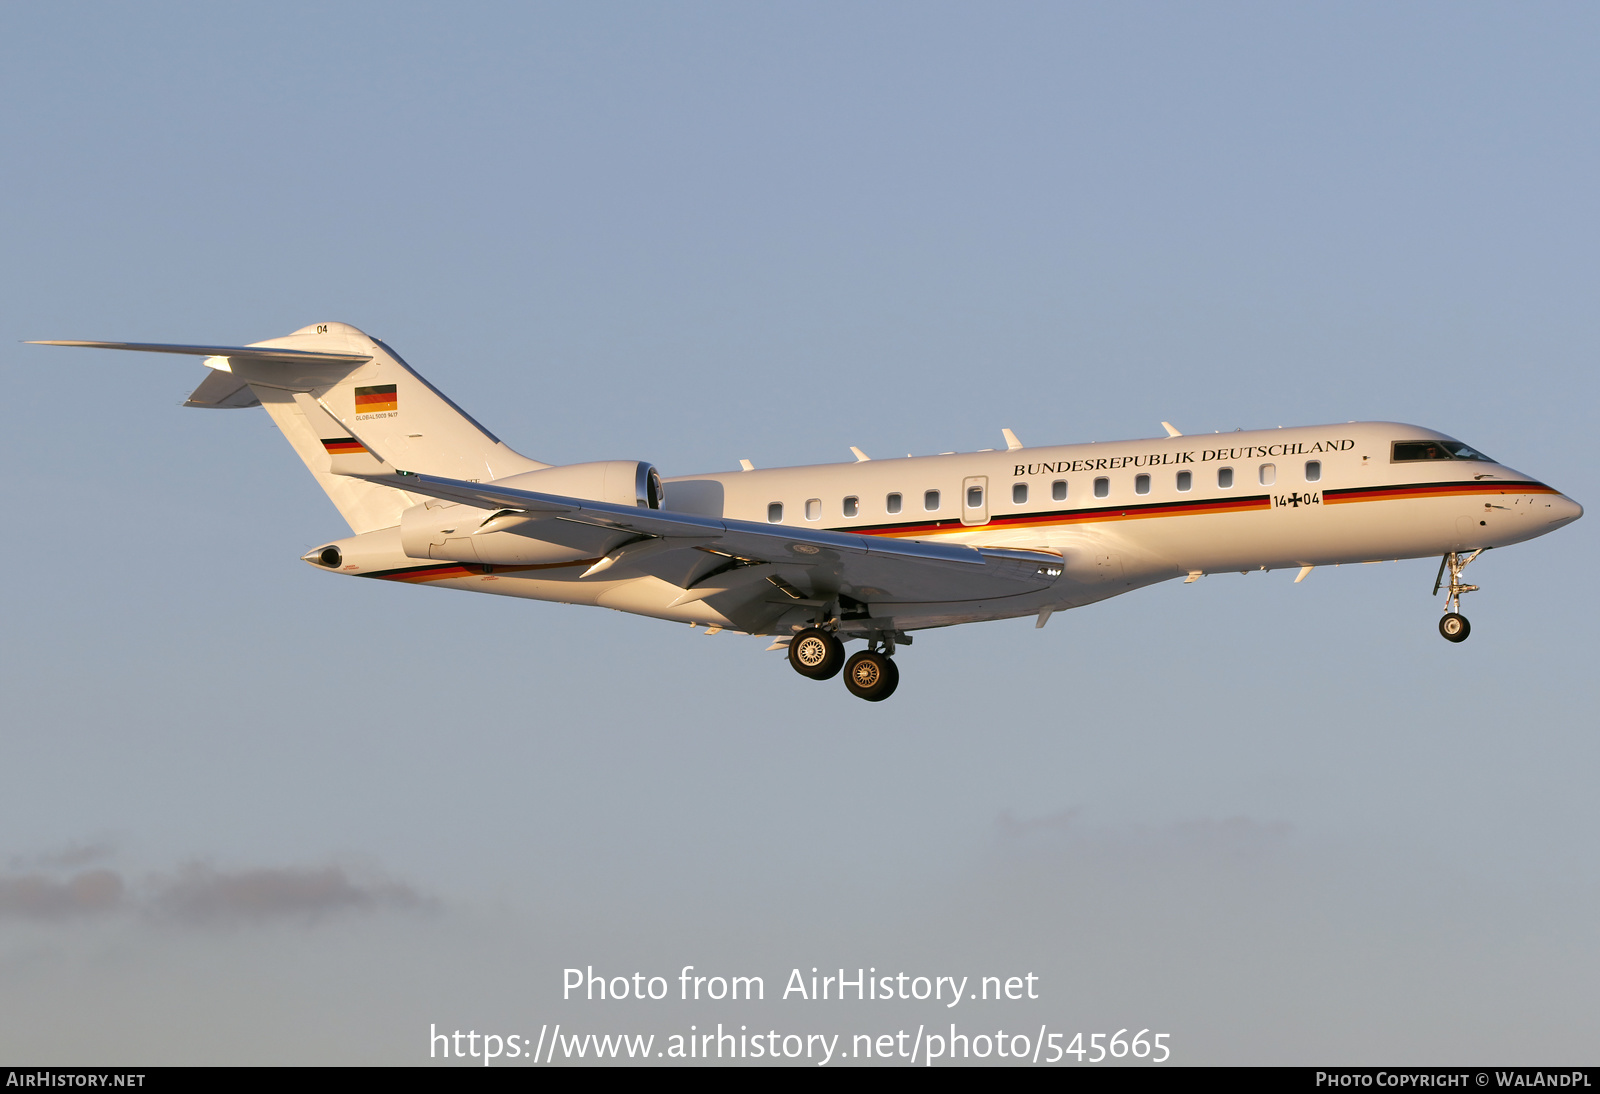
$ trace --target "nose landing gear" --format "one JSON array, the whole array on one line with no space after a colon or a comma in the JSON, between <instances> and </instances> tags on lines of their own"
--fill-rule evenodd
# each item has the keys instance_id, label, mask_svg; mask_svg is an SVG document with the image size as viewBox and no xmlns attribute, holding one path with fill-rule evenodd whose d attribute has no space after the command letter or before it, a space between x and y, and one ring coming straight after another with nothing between
<instances>
[{"instance_id":1,"label":"nose landing gear","mask_svg":"<svg viewBox=\"0 0 1600 1094\"><path fill-rule=\"evenodd\" d=\"M1465 593L1478 590L1478 586L1464 583L1461 578L1462 571L1485 550L1480 548L1463 556L1454 551L1443 556L1432 594L1436 596L1443 584L1445 570L1449 568L1450 580L1447 590L1446 613L1439 622L1440 633L1447 640L1458 643L1466 640L1471 630L1469 621L1459 613L1460 597Z\"/></svg>"}]
</instances>

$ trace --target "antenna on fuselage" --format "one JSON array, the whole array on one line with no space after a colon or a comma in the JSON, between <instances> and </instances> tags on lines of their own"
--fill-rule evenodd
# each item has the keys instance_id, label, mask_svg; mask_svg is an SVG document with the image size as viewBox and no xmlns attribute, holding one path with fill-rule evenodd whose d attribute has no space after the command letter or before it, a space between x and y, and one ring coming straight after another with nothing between
<instances>
[{"instance_id":1,"label":"antenna on fuselage","mask_svg":"<svg viewBox=\"0 0 1600 1094\"><path fill-rule=\"evenodd\" d=\"M1163 427L1168 437L1177 437L1182 436L1181 432L1176 429L1170 422L1164 421L1160 423Z\"/></svg>"},{"instance_id":2,"label":"antenna on fuselage","mask_svg":"<svg viewBox=\"0 0 1600 1094\"><path fill-rule=\"evenodd\" d=\"M1024 448L1023 444L1012 430L1008 428L1003 428L1002 433L1007 445L1008 451L1014 451Z\"/></svg>"}]
</instances>

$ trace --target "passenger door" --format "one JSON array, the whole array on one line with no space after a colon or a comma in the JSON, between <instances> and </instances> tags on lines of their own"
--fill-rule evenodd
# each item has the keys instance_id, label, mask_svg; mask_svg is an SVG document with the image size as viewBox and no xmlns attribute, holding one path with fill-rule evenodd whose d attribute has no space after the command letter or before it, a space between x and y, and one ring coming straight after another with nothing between
<instances>
[{"instance_id":1,"label":"passenger door","mask_svg":"<svg viewBox=\"0 0 1600 1094\"><path fill-rule=\"evenodd\" d=\"M980 526L989 523L987 476L973 476L963 479L963 487L960 499L962 524L970 526Z\"/></svg>"}]
</instances>

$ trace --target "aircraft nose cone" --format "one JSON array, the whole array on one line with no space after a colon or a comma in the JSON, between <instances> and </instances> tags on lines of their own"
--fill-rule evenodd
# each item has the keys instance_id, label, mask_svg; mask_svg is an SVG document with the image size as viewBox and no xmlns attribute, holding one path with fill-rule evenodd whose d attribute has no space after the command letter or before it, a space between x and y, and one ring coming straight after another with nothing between
<instances>
[{"instance_id":1,"label":"aircraft nose cone","mask_svg":"<svg viewBox=\"0 0 1600 1094\"><path fill-rule=\"evenodd\" d=\"M1583 508L1580 504L1564 495L1556 495L1551 504L1552 516L1550 522L1553 526L1564 525L1576 520L1583 515Z\"/></svg>"}]
</instances>

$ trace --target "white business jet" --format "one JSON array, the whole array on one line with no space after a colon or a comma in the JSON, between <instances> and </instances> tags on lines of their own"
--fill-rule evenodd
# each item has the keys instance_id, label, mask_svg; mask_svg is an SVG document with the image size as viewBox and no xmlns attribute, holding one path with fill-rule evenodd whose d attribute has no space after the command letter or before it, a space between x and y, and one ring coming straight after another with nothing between
<instances>
[{"instance_id":1,"label":"white business jet","mask_svg":"<svg viewBox=\"0 0 1600 1094\"><path fill-rule=\"evenodd\" d=\"M349 325L328 322L244 347L61 341L39 343L201 356L212 370L184 405L213 408L265 407L354 533L303 555L315 567L354 576L601 607L774 639L799 674L821 680L843 673L848 690L869 702L888 698L899 681L893 654L915 630L1033 615L1041 628L1053 613L1177 577L1191 583L1207 573L1298 568L1297 582L1320 565L1441 556L1433 592L1448 591L1439 631L1454 643L1467 639L1462 571L1485 550L1535 538L1579 518L1580 504L1444 434L1406 424L1372 422L1185 437L1166 422L1164 438L1031 448L1005 429L1007 449L877 461L856 448L851 463L705 474L663 479L649 462L622 460L561 466L537 462L510 449L414 371L386 344ZM845 641L867 644L847 660Z\"/></svg>"}]
</instances>

